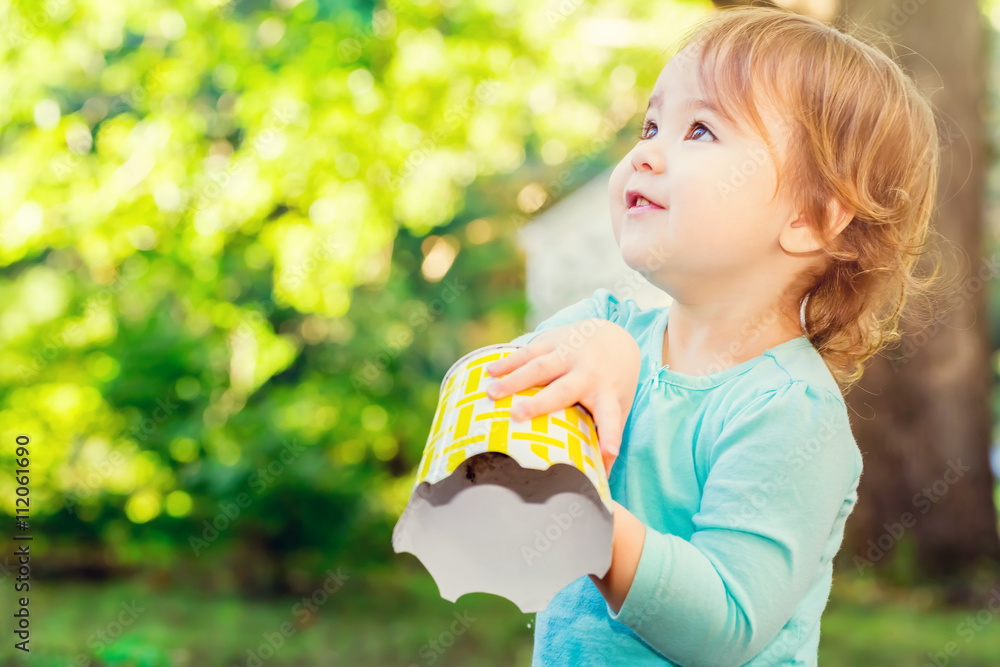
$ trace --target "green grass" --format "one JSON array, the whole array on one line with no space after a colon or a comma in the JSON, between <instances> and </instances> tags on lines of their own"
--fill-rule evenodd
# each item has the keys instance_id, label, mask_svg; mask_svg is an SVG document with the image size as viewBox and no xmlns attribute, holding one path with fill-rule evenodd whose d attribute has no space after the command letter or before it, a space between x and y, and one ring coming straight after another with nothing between
<instances>
[{"instance_id":1,"label":"green grass","mask_svg":"<svg viewBox=\"0 0 1000 667\"><path fill-rule=\"evenodd\" d=\"M248 599L154 585L146 582L70 583L45 582L40 588L33 583L31 602L31 666L68 667L81 655L80 664L146 667L246 665L251 651L267 645L265 635L275 636L286 622L295 629L272 656L262 662L266 667L300 665L391 665L404 667L429 665L432 653L435 665L514 665L530 663L533 615L522 615L511 602L486 594L465 595L455 604L440 598L434 581L416 565L389 572L344 573L349 578L308 619L294 611L303 596L274 599ZM12 608L9 584L0 596L0 608L4 608L0 665L15 665L7 609ZM98 631L118 630L113 624L121 613L130 624L110 647L100 651ZM472 622L450 642L456 611ZM142 610L132 621L122 605L133 600ZM436 654L428 642L439 639L451 646Z\"/></svg>"},{"instance_id":2,"label":"green grass","mask_svg":"<svg viewBox=\"0 0 1000 667\"><path fill-rule=\"evenodd\" d=\"M828 667L855 665L894 665L920 667L924 666L995 667L1000 664L1000 614L993 611L983 603L966 608L942 608L935 593L929 589L903 590L889 590L864 580L844 578L836 580L827 609L823 616L819 664ZM992 607L1000 611L1000 585L994 589L998 596Z\"/></svg>"},{"instance_id":3,"label":"green grass","mask_svg":"<svg viewBox=\"0 0 1000 667\"><path fill-rule=\"evenodd\" d=\"M292 611L301 598L247 599L176 587L158 580L102 583L48 582L33 586L31 602L31 661L22 663L13 656L9 619L4 621L0 664L57 667L96 665L147 667L222 666L247 665L250 650L257 650L286 623L295 630L272 656L265 649L260 666L327 665L425 667L429 665L526 666L530 664L533 615L521 614L511 602L485 594L471 594L453 603L441 599L431 578L413 561L392 572L350 573L341 587L308 620ZM825 667L868 665L932 666L927 653L942 652L938 664L990 667L1000 666L1000 615L985 611L979 632L960 632L959 625L980 609L940 609L928 591L893 592L872 583L838 576L823 623L819 663ZM448 642L456 611L474 620L467 629ZM115 641L103 647L98 631L115 632L119 616L129 622ZM0 600L6 620L12 588L6 585ZM942 663L947 642L954 642L959 652ZM436 653L429 642L435 638L451 645ZM134 599L137 606L134 621L125 607Z\"/></svg>"}]
</instances>

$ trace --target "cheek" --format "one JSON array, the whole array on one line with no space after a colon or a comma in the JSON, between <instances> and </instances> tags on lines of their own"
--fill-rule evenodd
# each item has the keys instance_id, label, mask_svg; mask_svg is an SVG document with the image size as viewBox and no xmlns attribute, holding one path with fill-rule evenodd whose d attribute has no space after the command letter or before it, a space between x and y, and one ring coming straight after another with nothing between
<instances>
[{"instance_id":1,"label":"cheek","mask_svg":"<svg viewBox=\"0 0 1000 667\"><path fill-rule=\"evenodd\" d=\"M609 180L608 194L609 200L609 209L613 219L618 218L625 213L624 198L624 192L627 181L632 171L631 162L627 154L618 164L613 171Z\"/></svg>"},{"instance_id":2,"label":"cheek","mask_svg":"<svg viewBox=\"0 0 1000 667\"><path fill-rule=\"evenodd\" d=\"M628 154L618 164L613 171L609 180L608 195L609 211L615 240L620 246L621 240L620 236L622 223L625 213L624 192L627 181L632 171Z\"/></svg>"},{"instance_id":3,"label":"cheek","mask_svg":"<svg viewBox=\"0 0 1000 667\"><path fill-rule=\"evenodd\" d=\"M744 207L750 215L774 204L770 201L776 184L776 174L774 164L768 159L763 158L756 152L751 150L734 157L720 173L716 187L720 202Z\"/></svg>"}]
</instances>

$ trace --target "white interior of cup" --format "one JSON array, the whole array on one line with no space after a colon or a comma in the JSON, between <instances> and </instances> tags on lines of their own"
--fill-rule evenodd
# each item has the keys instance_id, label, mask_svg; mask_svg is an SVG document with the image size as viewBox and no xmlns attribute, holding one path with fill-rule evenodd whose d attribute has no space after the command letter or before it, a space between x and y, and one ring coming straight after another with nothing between
<instances>
[{"instance_id":1,"label":"white interior of cup","mask_svg":"<svg viewBox=\"0 0 1000 667\"><path fill-rule=\"evenodd\" d=\"M569 465L556 464L545 470L522 469L512 457L496 452L484 452L465 461L450 476L435 484L419 484L392 536L395 552L413 552L436 581L443 598L453 601L469 592L485 592L509 598L524 614L542 610L560 589L587 573L603 576L610 566L613 528L612 516L597 494L597 490L581 471Z\"/></svg>"}]
</instances>

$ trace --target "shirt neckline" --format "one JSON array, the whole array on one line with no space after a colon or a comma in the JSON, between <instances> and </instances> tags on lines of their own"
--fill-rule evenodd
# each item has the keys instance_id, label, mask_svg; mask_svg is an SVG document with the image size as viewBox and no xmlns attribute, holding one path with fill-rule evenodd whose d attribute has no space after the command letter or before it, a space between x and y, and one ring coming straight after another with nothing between
<instances>
[{"instance_id":1,"label":"shirt neckline","mask_svg":"<svg viewBox=\"0 0 1000 667\"><path fill-rule=\"evenodd\" d=\"M669 306L663 308L654 326L651 343L652 347L649 357L652 361L651 374L654 384L658 381L694 389L705 389L712 388L748 371L769 357L773 357L776 351L790 350L813 345L805 334L765 350L762 354L733 366L705 375L695 376L671 370L663 362L663 338L668 325L669 313Z\"/></svg>"}]
</instances>

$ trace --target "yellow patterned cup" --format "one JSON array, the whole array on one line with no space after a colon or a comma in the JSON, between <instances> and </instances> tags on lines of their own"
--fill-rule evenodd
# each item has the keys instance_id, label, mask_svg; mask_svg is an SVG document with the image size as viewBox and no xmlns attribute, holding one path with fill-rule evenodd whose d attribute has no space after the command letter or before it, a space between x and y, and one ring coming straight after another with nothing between
<instances>
[{"instance_id":1,"label":"yellow patterned cup","mask_svg":"<svg viewBox=\"0 0 1000 667\"><path fill-rule=\"evenodd\" d=\"M542 609L556 592L578 577L591 573L603 576L610 565L613 505L594 423L590 413L579 404L522 422L510 418L511 407L542 390L534 387L494 401L485 394L485 366L514 352L519 346L501 343L476 350L457 360L442 380L439 401L408 504L393 532L394 551L414 553L434 577L444 598L453 601L466 592L489 592L509 598L525 613Z\"/></svg>"}]
</instances>

